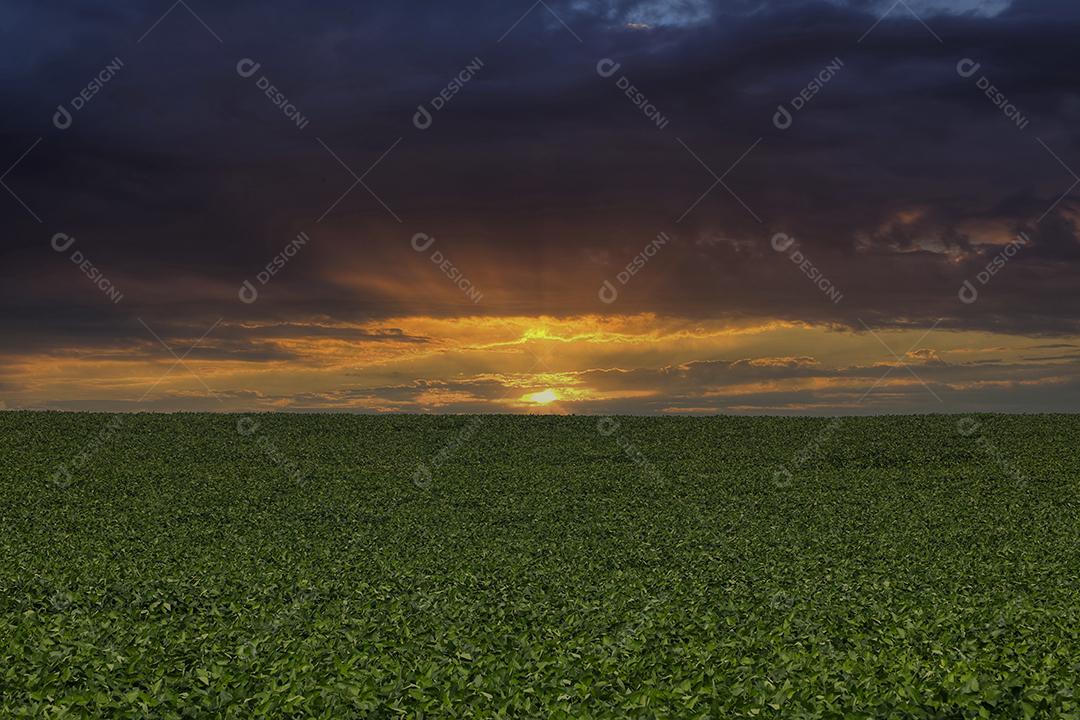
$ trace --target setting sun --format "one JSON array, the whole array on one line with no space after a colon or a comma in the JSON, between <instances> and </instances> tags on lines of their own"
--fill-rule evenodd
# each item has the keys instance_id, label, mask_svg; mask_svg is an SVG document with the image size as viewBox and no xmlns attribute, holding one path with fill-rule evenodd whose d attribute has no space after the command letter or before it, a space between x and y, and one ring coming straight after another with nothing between
<instances>
[{"instance_id":1,"label":"setting sun","mask_svg":"<svg viewBox=\"0 0 1080 720\"><path fill-rule=\"evenodd\" d=\"M547 405L559 399L555 391L549 388L543 391L526 395L524 399L541 405Z\"/></svg>"}]
</instances>

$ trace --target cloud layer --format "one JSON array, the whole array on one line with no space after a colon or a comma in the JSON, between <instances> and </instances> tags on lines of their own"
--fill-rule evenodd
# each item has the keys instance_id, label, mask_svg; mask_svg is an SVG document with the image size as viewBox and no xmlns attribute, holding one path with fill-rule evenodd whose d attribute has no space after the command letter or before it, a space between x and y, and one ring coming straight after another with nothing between
<instances>
[{"instance_id":1,"label":"cloud layer","mask_svg":"<svg viewBox=\"0 0 1080 720\"><path fill-rule=\"evenodd\" d=\"M1080 103L1069 68L1077 67L1080 9L1059 1L879 3L850 1L634 2L569 0L539 4L413 2L359 7L352 3L238 2L219 5L100 2L76 9L53 0L1 11L10 61L2 70L5 99L3 223L0 395L8 405L137 403L165 345L181 353L213 326L214 331L189 355L225 383L209 387L245 402L294 407L353 407L359 397L372 407L413 410L493 407L516 372L500 354L462 369L447 363L413 367L403 358L468 342L455 320L634 318L645 314L690 327L804 326L873 343L870 332L973 334L988 347L1071 341L1080 333L1077 142ZM845 381L854 395L876 365L796 340L783 347L759 355L689 354L674 344L651 357L619 356L617 343L592 366L559 367L586 391L563 407L573 411L843 410L852 398L829 389ZM1009 357L1007 366L949 362L918 348L914 360L943 400L965 382L1005 408L1058 408L1062 374ZM140 401L170 407L216 403L205 389L172 387L167 380ZM330 391L308 375L355 352L357 366ZM143 363L147 382L115 385L105 363ZM46 370L61 360L82 363L81 381L59 381ZM717 401L716 389L757 382L764 389ZM900 395L873 410L926 408ZM293 366L296 383L257 377ZM383 383L383 364L396 362L401 381ZM245 281L258 292L254 303L240 300ZM813 358L815 363L770 363L767 358ZM602 396L617 377L622 397ZM62 105L71 126L53 122ZM61 252L58 232L75 240ZM413 122L422 106L431 124Z\"/></svg>"}]
</instances>

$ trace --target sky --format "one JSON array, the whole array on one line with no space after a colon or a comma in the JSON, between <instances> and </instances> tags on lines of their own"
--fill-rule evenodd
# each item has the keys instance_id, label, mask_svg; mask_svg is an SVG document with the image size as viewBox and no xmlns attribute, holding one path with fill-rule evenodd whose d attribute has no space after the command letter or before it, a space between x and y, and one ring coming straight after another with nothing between
<instances>
[{"instance_id":1,"label":"sky","mask_svg":"<svg viewBox=\"0 0 1080 720\"><path fill-rule=\"evenodd\" d=\"M338 411L378 413L803 414L1073 412L1080 397L1080 109L1075 70L1080 64L1080 6L1072 0L641 0L410 2L39 1L0 7L2 122L0 158L0 408L117 411Z\"/></svg>"}]
</instances>

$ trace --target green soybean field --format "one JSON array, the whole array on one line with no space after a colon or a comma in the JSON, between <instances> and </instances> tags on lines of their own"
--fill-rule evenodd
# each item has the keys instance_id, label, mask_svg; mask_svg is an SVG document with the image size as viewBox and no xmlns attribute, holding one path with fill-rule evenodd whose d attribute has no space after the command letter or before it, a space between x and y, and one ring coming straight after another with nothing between
<instances>
[{"instance_id":1,"label":"green soybean field","mask_svg":"<svg viewBox=\"0 0 1080 720\"><path fill-rule=\"evenodd\" d=\"M0 412L0 717L67 718L1080 718L1080 416L999 415L824 418L144 414Z\"/></svg>"}]
</instances>

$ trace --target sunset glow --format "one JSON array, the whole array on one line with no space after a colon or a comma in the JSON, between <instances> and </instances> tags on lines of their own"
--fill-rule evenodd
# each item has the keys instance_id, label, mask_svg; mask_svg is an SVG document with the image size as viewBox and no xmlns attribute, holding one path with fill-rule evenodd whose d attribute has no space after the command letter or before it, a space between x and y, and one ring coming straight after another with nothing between
<instances>
[{"instance_id":1,"label":"sunset glow","mask_svg":"<svg viewBox=\"0 0 1080 720\"><path fill-rule=\"evenodd\" d=\"M0 409L252 411L638 413L642 414L963 412L982 409L1067 411L1080 401L1080 208L1070 168L1080 167L1070 117L1053 112L1074 90L1057 70L1074 47L1063 39L1050 69L1020 63L1011 78L989 78L996 36L1035 33L1042 15L1001 2L935 0L916 7L964 37L999 28L930 73L910 43L936 42L926 27L889 3L823 3L821 16L781 3L554 3L562 8L425 7L419 45L401 42L401 9L367 5L339 25L318 12L300 12L307 52L263 48L264 56L248 57L265 37L297 37L294 27L232 24L226 43L178 5L128 57L117 53L147 30L91 17L72 19L79 44L23 43L9 84L18 109L7 145L0 210L10 230L1 286ZM1008 79L1008 104L995 106L979 88ZM90 80L98 83L92 100L66 101ZM65 78L61 87L43 95L43 76ZM754 49L779 44L786 50L764 57Z\"/></svg>"},{"instance_id":2,"label":"sunset glow","mask_svg":"<svg viewBox=\"0 0 1080 720\"><path fill-rule=\"evenodd\" d=\"M541 392L526 395L524 399L537 404L546 405L556 401L558 397L554 391L550 389L548 389Z\"/></svg>"}]
</instances>

